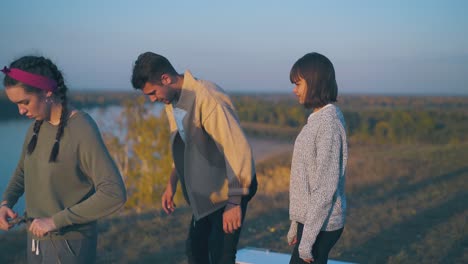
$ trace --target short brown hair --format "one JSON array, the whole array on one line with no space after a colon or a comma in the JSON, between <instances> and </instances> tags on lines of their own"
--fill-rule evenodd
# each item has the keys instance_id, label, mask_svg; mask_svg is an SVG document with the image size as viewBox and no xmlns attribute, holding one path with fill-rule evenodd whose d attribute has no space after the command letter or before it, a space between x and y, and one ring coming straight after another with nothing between
<instances>
[{"instance_id":1,"label":"short brown hair","mask_svg":"<svg viewBox=\"0 0 468 264\"><path fill-rule=\"evenodd\" d=\"M313 52L305 55L295 62L290 72L290 79L291 83L296 83L301 78L305 80L307 85L307 89L305 92L305 97L304 106L307 108L317 108L322 107L332 102L336 102L337 100L338 89L335 77L335 73L333 65L328 58L321 54Z\"/></svg>"}]
</instances>

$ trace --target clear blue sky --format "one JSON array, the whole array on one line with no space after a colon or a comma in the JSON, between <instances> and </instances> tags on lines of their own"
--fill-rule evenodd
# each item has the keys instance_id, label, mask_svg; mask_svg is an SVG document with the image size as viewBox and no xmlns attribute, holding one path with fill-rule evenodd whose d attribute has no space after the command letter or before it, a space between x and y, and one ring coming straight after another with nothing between
<instances>
[{"instance_id":1,"label":"clear blue sky","mask_svg":"<svg viewBox=\"0 0 468 264\"><path fill-rule=\"evenodd\" d=\"M335 66L340 92L348 93L421 94L468 94L468 1L459 0L389 1L278 1L274 0L200 1L137 1L105 0L59 1L43 0L39 1L11 0L0 4L0 66L7 65L14 59L27 54L44 55L55 61L65 74L66 80L71 89L100 89L131 90L130 80L132 65L138 55L148 50L165 55L180 73L189 68L197 77L214 81L228 91L264 91L289 92L293 88L289 81L289 70L293 63L305 53L316 51L329 57Z\"/></svg>"}]
</instances>

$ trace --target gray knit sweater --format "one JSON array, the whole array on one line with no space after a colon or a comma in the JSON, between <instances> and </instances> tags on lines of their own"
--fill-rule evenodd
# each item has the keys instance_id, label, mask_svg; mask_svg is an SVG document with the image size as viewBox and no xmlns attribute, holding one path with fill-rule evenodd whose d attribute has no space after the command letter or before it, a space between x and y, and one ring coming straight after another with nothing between
<instances>
[{"instance_id":1,"label":"gray knit sweater","mask_svg":"<svg viewBox=\"0 0 468 264\"><path fill-rule=\"evenodd\" d=\"M295 142L291 168L290 185L290 213L291 225L288 235L288 241L292 241L297 231L297 223L305 224L299 248L299 254L301 258L311 258L312 247L320 231L332 231L344 227L346 210L345 185L345 170L347 162L348 152L344 116L338 107L332 104L328 104L317 112L311 114L308 118L307 123L300 132Z\"/></svg>"}]
</instances>

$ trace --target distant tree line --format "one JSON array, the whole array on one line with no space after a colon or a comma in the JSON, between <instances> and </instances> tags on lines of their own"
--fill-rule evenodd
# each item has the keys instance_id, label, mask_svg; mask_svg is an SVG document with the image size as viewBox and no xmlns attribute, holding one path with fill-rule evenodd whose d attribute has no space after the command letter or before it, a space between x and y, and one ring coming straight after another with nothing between
<instances>
[{"instance_id":1,"label":"distant tree line","mask_svg":"<svg viewBox=\"0 0 468 264\"><path fill-rule=\"evenodd\" d=\"M463 142L467 140L468 126L468 115L462 113L450 112L445 113L443 112L418 110L414 111L406 110L380 110L372 111L368 110L363 112L344 111L349 136L353 139L366 142L398 144L416 143L442 144Z\"/></svg>"},{"instance_id":2,"label":"distant tree line","mask_svg":"<svg viewBox=\"0 0 468 264\"><path fill-rule=\"evenodd\" d=\"M409 143L432 143L441 144L462 142L468 140L468 114L466 106L468 106L468 98L449 98L444 100L437 97L433 98L417 98L410 100L405 97L393 97L394 103L386 97L377 98L373 97L357 97L354 101L345 96L346 100L339 100L338 104L343 111L346 121L347 129L350 139L363 142L376 143L402 144ZM234 103L247 132L260 136L266 136L285 139L294 139L300 129L305 124L310 111L299 105L296 100L290 97L271 99L264 99L260 96L240 96L234 96ZM428 106L420 105L425 102ZM412 110L411 103L415 104Z\"/></svg>"}]
</instances>

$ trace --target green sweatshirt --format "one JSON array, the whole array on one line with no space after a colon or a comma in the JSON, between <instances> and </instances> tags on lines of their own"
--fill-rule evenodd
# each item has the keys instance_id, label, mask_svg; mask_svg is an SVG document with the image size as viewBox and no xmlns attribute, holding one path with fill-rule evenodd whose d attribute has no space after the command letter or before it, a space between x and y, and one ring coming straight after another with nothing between
<instances>
[{"instance_id":1,"label":"green sweatshirt","mask_svg":"<svg viewBox=\"0 0 468 264\"><path fill-rule=\"evenodd\" d=\"M88 114L79 111L69 119L60 142L60 149L56 162L49 163L49 158L58 127L44 121L38 134L38 141L35 149L31 155L27 155L27 146L33 134L33 124L29 129L27 133L18 165L3 195L3 200L7 201L10 207L15 204L21 195L25 194L26 210L29 217L52 217L63 239L80 238L92 235L96 230L96 219L111 214L120 208L126 202L126 190L121 176L103 141L97 125Z\"/></svg>"}]
</instances>

